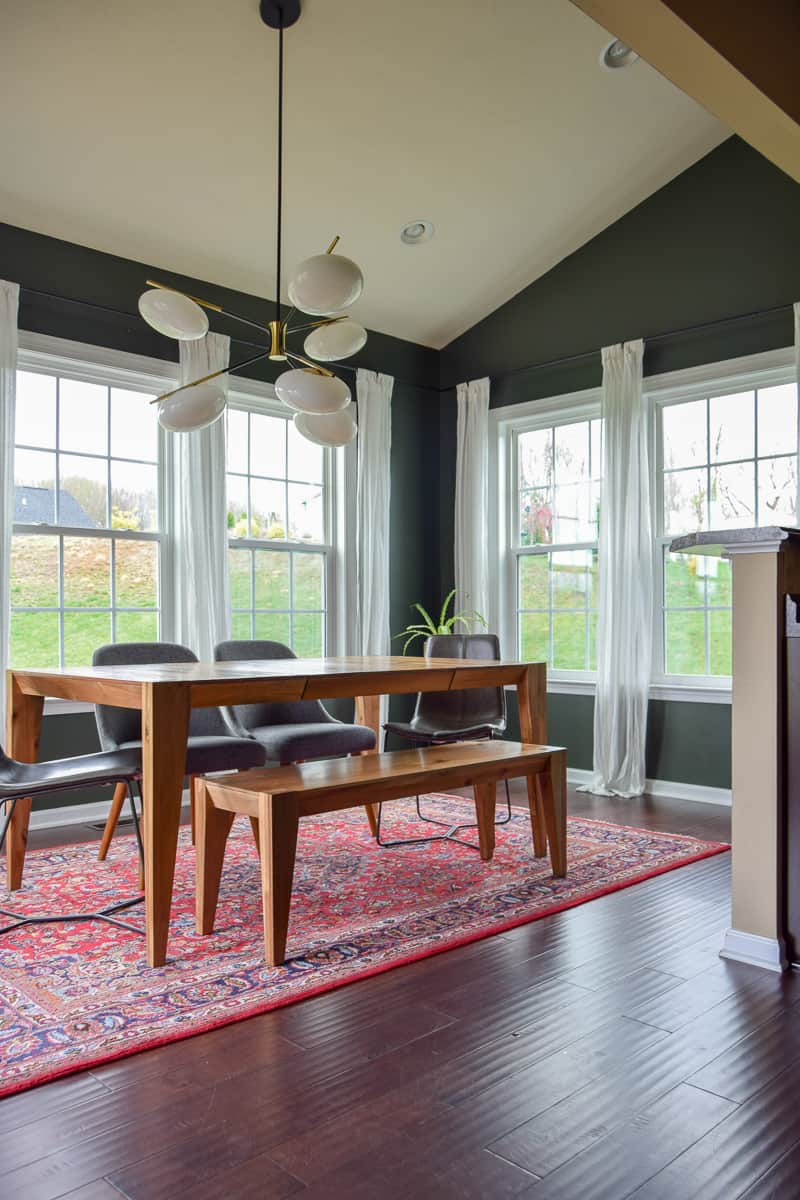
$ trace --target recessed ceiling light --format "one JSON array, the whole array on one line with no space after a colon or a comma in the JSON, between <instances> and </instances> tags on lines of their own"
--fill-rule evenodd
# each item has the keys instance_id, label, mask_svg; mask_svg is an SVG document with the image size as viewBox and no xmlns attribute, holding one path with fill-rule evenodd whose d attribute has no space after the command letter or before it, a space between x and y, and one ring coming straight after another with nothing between
<instances>
[{"instance_id":1,"label":"recessed ceiling light","mask_svg":"<svg viewBox=\"0 0 800 1200\"><path fill-rule=\"evenodd\" d=\"M417 220L407 223L401 230L400 237L402 242L409 245L414 245L431 240L434 233L434 227L432 222L428 220Z\"/></svg>"},{"instance_id":2,"label":"recessed ceiling light","mask_svg":"<svg viewBox=\"0 0 800 1200\"><path fill-rule=\"evenodd\" d=\"M618 39L613 39L605 48L600 59L601 65L609 69L617 69L631 65L637 61L639 56L633 49Z\"/></svg>"}]
</instances>

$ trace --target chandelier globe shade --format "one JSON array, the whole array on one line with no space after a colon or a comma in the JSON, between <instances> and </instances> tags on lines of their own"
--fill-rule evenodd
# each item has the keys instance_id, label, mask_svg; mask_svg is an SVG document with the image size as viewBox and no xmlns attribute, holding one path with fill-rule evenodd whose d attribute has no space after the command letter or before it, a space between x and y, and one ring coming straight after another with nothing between
<instances>
[{"instance_id":1,"label":"chandelier globe shade","mask_svg":"<svg viewBox=\"0 0 800 1200\"><path fill-rule=\"evenodd\" d=\"M291 409L298 412L317 414L328 414L335 413L343 409L350 403L351 395L348 385L341 379L336 376L320 374L316 371L302 368L296 368L285 372L278 377L274 384L277 397Z\"/></svg>"},{"instance_id":2,"label":"chandelier globe shade","mask_svg":"<svg viewBox=\"0 0 800 1200\"><path fill-rule=\"evenodd\" d=\"M159 424L169 432L189 432L206 428L220 418L225 410L226 400L224 389L217 384L209 382L182 389L162 400L159 410Z\"/></svg>"},{"instance_id":3,"label":"chandelier globe shade","mask_svg":"<svg viewBox=\"0 0 800 1200\"><path fill-rule=\"evenodd\" d=\"M293 419L295 427L302 436L313 443L326 447L338 447L346 445L353 440L357 432L357 427L354 415L354 406L350 404L338 412L329 414L296 413Z\"/></svg>"},{"instance_id":4,"label":"chandelier globe shade","mask_svg":"<svg viewBox=\"0 0 800 1200\"><path fill-rule=\"evenodd\" d=\"M340 312L355 303L362 293L364 280L361 270L352 259L331 252L312 256L300 263L289 282L288 295L292 306L307 314L324 316Z\"/></svg>"},{"instance_id":5,"label":"chandelier globe shade","mask_svg":"<svg viewBox=\"0 0 800 1200\"><path fill-rule=\"evenodd\" d=\"M144 320L159 333L180 341L190 341L202 339L209 330L209 322L206 313L195 301L183 294L162 288L154 288L143 292L138 303L139 311Z\"/></svg>"},{"instance_id":6,"label":"chandelier globe shade","mask_svg":"<svg viewBox=\"0 0 800 1200\"><path fill-rule=\"evenodd\" d=\"M350 318L344 318L330 324L322 325L310 333L306 338L304 344L305 353L314 360L325 362L335 362L352 356L362 349L367 340L367 333L364 327Z\"/></svg>"}]
</instances>

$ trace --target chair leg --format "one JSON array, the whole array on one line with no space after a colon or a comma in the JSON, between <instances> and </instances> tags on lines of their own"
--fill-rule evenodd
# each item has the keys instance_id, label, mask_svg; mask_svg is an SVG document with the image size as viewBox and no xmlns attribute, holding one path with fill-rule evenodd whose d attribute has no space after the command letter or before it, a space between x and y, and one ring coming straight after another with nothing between
<instances>
[{"instance_id":1,"label":"chair leg","mask_svg":"<svg viewBox=\"0 0 800 1200\"><path fill-rule=\"evenodd\" d=\"M196 929L198 934L210 934L213 930L226 844L235 814L214 807L202 777L196 780L196 819L197 823L196 864Z\"/></svg>"},{"instance_id":2,"label":"chair leg","mask_svg":"<svg viewBox=\"0 0 800 1200\"><path fill-rule=\"evenodd\" d=\"M0 832L0 852L5 842L7 833L17 800L17 797L4 802L4 815Z\"/></svg>"},{"instance_id":3,"label":"chair leg","mask_svg":"<svg viewBox=\"0 0 800 1200\"><path fill-rule=\"evenodd\" d=\"M97 856L99 861L105 861L110 844L118 823L127 795L127 784L120 782L115 787Z\"/></svg>"},{"instance_id":4,"label":"chair leg","mask_svg":"<svg viewBox=\"0 0 800 1200\"><path fill-rule=\"evenodd\" d=\"M566 795L566 752L560 751L551 753L549 764L545 771L539 776L540 784L541 807L546 827L553 875L557 877L564 877L567 872Z\"/></svg>"},{"instance_id":5,"label":"chair leg","mask_svg":"<svg viewBox=\"0 0 800 1200\"><path fill-rule=\"evenodd\" d=\"M259 824L265 951L267 965L274 967L280 966L285 960L298 829L298 815L296 805L279 796L275 797L267 794L259 797Z\"/></svg>"}]
</instances>

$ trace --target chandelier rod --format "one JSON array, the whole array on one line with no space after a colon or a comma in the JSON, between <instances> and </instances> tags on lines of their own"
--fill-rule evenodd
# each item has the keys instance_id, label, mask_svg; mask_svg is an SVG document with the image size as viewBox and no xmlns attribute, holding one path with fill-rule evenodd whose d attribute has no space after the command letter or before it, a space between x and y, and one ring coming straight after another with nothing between
<instances>
[{"instance_id":1,"label":"chandelier rod","mask_svg":"<svg viewBox=\"0 0 800 1200\"><path fill-rule=\"evenodd\" d=\"M284 60L284 33L283 10L281 5L280 14L278 57L278 123L277 146L277 222L276 245L276 299L275 320L281 322L281 258L282 224L283 142L283 82Z\"/></svg>"}]
</instances>

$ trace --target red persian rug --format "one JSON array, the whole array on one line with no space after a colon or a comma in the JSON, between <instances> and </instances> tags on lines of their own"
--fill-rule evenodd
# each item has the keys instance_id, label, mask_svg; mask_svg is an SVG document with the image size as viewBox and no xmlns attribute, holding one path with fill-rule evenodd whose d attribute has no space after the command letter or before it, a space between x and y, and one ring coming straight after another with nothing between
<instances>
[{"instance_id":1,"label":"red persian rug","mask_svg":"<svg viewBox=\"0 0 800 1200\"><path fill-rule=\"evenodd\" d=\"M381 850L372 841L361 809L301 821L287 963L277 970L264 967L259 866L249 824L238 820L228 845L215 934L200 938L194 931L194 853L185 830L181 834L167 966L153 970L145 966L143 938L103 923L30 925L0 936L0 1095L239 1020L541 918L727 849L726 845L571 817L568 830L569 870L566 879L553 879L548 862L532 858L528 814L519 808L508 825L498 828L495 859L484 865L473 851L449 843ZM95 842L29 853L23 889L11 896L1 891L0 906L31 914L59 911L92 911L136 893L136 852L133 837L116 837L105 863L97 862ZM410 801L391 804L386 836L418 836ZM469 821L472 805L460 798L438 796L427 801L429 813L449 818L460 805ZM144 911L135 907L122 917L141 924Z\"/></svg>"}]
</instances>

